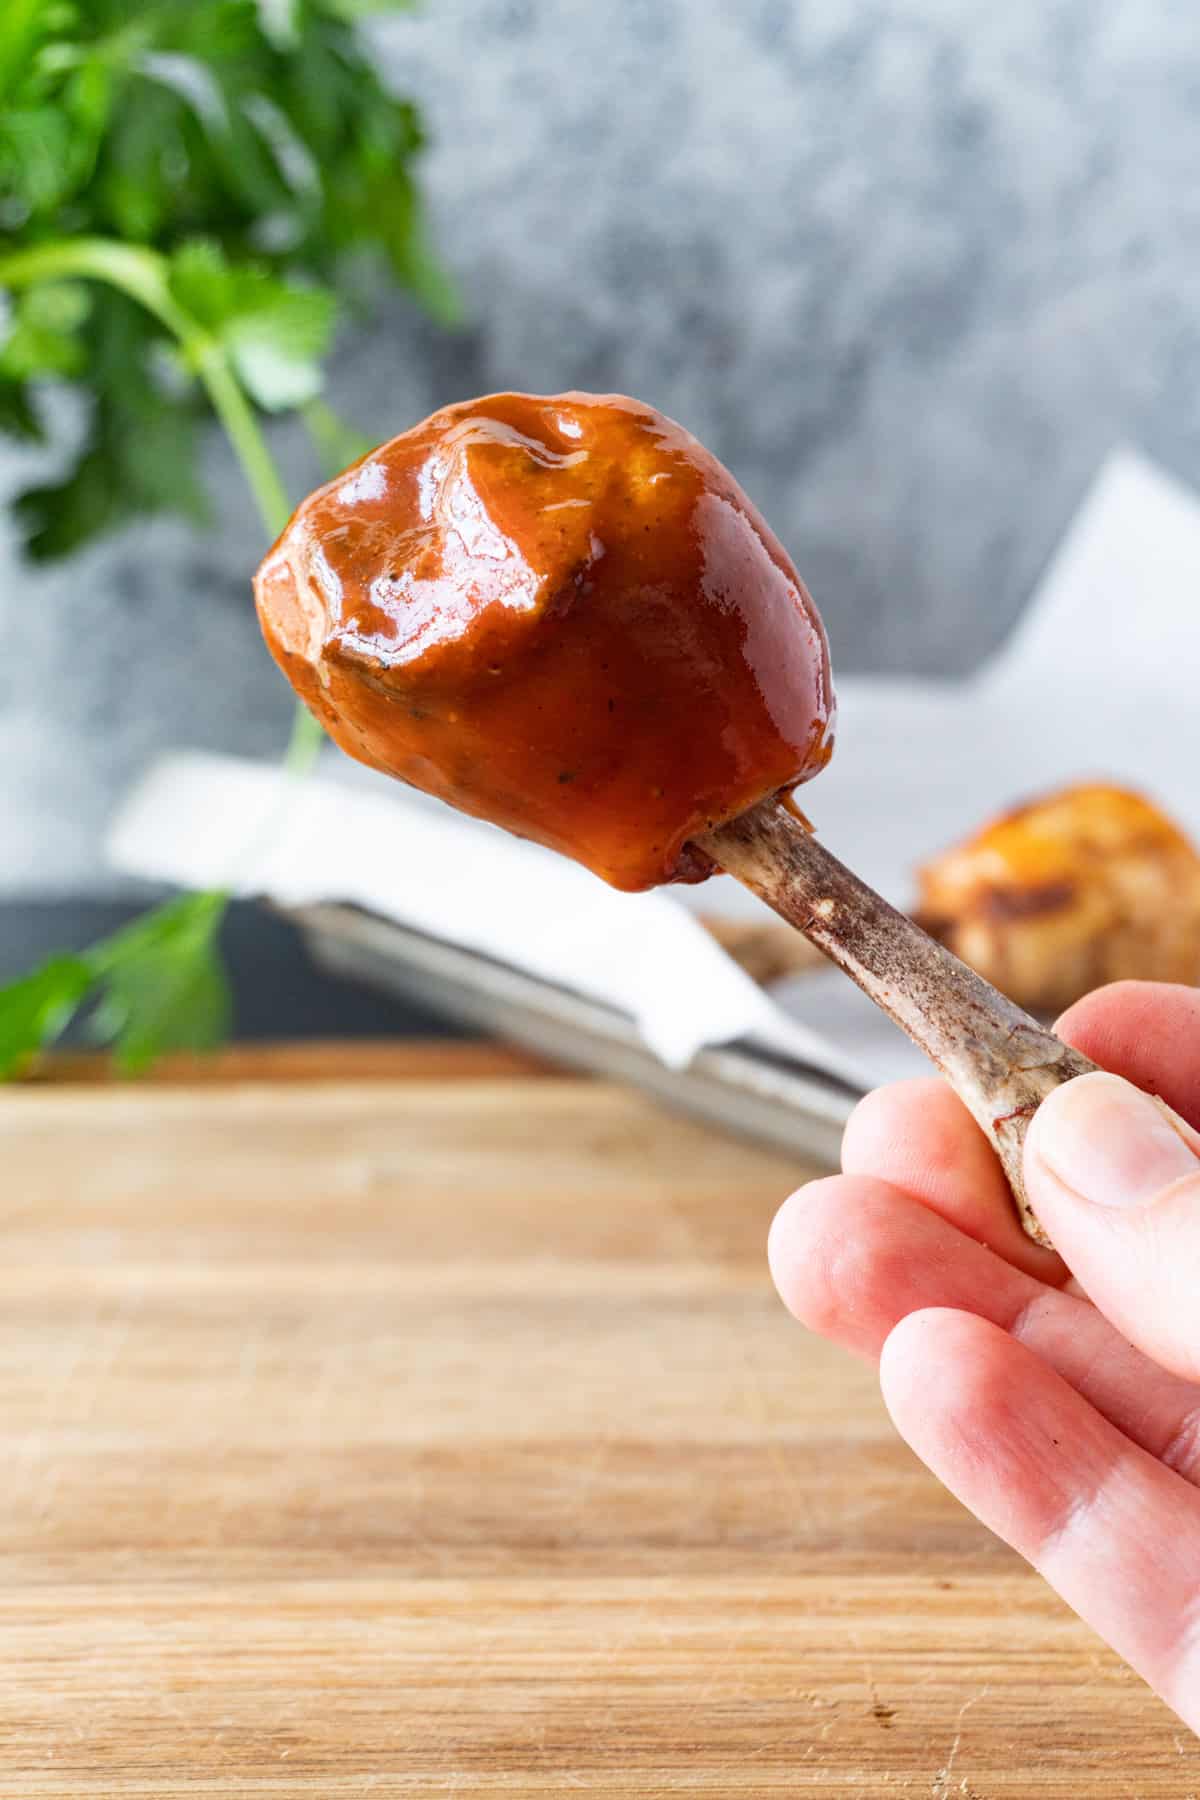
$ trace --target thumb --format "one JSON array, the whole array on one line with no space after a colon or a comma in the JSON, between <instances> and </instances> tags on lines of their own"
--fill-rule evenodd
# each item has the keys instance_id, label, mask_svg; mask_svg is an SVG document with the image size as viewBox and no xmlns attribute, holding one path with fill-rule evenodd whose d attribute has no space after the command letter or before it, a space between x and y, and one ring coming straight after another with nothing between
<instances>
[{"instance_id":1,"label":"thumb","mask_svg":"<svg viewBox=\"0 0 1200 1800\"><path fill-rule=\"evenodd\" d=\"M1163 1366L1191 1379L1200 1379L1200 1136L1164 1105L1114 1074L1095 1072L1078 1077L1051 1093L1034 1117L1026 1141L1024 1167L1028 1191L1039 1218L1090 1299L1126 1337Z\"/></svg>"}]
</instances>

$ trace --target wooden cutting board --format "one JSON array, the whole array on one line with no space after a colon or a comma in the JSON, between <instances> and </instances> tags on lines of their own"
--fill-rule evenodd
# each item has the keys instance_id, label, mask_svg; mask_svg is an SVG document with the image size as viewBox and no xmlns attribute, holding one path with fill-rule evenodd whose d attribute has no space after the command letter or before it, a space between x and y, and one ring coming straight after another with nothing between
<instances>
[{"instance_id":1,"label":"wooden cutting board","mask_svg":"<svg viewBox=\"0 0 1200 1800\"><path fill-rule=\"evenodd\" d=\"M544 1075L500 1051L429 1047L235 1055L196 1080L133 1088L61 1082L0 1095L0 1428L6 1472L0 1516L0 1795L136 1796L662 1795L1185 1796L1200 1794L1200 1750L1175 1720L1019 1562L939 1489L892 1434L870 1371L800 1332L783 1314L764 1275L763 1244L772 1209L807 1170L663 1114L618 1087Z\"/></svg>"}]
</instances>

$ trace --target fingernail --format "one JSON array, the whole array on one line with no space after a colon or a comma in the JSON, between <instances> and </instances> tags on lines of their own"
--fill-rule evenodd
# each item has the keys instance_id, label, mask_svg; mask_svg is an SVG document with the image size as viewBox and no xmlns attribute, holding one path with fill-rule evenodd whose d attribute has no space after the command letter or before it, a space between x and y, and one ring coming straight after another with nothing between
<instances>
[{"instance_id":1,"label":"fingernail","mask_svg":"<svg viewBox=\"0 0 1200 1800\"><path fill-rule=\"evenodd\" d=\"M1080 1198L1104 1207L1133 1207L1146 1202L1174 1182L1197 1171L1200 1162L1158 1103L1119 1077L1101 1071L1080 1076L1054 1091L1042 1104L1031 1125L1025 1154Z\"/></svg>"}]
</instances>

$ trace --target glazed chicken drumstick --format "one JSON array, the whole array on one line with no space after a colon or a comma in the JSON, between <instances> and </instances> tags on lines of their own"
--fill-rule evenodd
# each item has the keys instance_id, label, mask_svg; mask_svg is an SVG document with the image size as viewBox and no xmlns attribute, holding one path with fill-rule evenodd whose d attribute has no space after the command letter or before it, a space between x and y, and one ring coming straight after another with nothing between
<instances>
[{"instance_id":1,"label":"glazed chicken drumstick","mask_svg":"<svg viewBox=\"0 0 1200 1800\"><path fill-rule=\"evenodd\" d=\"M787 554L727 471L689 434L653 409L628 398L570 393L553 397L504 394L449 407L371 453L304 501L256 575L258 614L271 652L302 699L348 754L487 820L571 856L620 889L703 879L720 867L740 879L844 969L941 1067L997 1149L1030 1235L1042 1235L1025 1202L1020 1151L1028 1121L1045 1093L1091 1066L888 905L822 847L789 801L794 788L822 770L832 751L834 707L826 639L818 614Z\"/></svg>"}]
</instances>

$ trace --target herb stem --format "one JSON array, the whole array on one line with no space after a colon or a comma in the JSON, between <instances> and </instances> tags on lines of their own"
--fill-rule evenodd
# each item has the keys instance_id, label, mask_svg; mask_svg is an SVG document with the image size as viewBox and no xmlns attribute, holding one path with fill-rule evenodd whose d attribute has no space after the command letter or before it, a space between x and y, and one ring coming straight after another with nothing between
<instances>
[{"instance_id":1,"label":"herb stem","mask_svg":"<svg viewBox=\"0 0 1200 1800\"><path fill-rule=\"evenodd\" d=\"M82 238L46 242L0 258L0 287L19 288L50 280L78 278L105 281L142 305L170 331L199 377L241 467L268 536L274 538L284 529L291 510L284 486L254 412L221 344L176 301L171 291L166 260L155 251L102 238ZM290 774L303 773L313 763L324 734L305 707L297 706L284 764Z\"/></svg>"},{"instance_id":2,"label":"herb stem","mask_svg":"<svg viewBox=\"0 0 1200 1800\"><path fill-rule=\"evenodd\" d=\"M194 356L196 368L240 465L269 536L275 539L287 523L291 510L283 483L243 388L234 375L223 348L206 333L200 332L183 346Z\"/></svg>"},{"instance_id":3,"label":"herb stem","mask_svg":"<svg viewBox=\"0 0 1200 1800\"><path fill-rule=\"evenodd\" d=\"M202 381L242 469L269 537L281 532L291 511L285 490L251 406L219 342L176 301L170 289L166 260L154 251L101 238L82 238L44 243L0 258L0 286L19 288L54 279L89 278L106 282L142 305L170 331Z\"/></svg>"},{"instance_id":4,"label":"herb stem","mask_svg":"<svg viewBox=\"0 0 1200 1800\"><path fill-rule=\"evenodd\" d=\"M312 766L325 739L323 727L303 703L298 702L294 713L292 726L284 757L284 768L286 773L293 776L304 774Z\"/></svg>"},{"instance_id":5,"label":"herb stem","mask_svg":"<svg viewBox=\"0 0 1200 1800\"><path fill-rule=\"evenodd\" d=\"M19 288L50 280L88 278L106 282L141 303L184 344L190 344L201 329L174 300L168 283L165 259L154 251L104 238L82 238L53 240L0 257L0 286Z\"/></svg>"}]
</instances>

